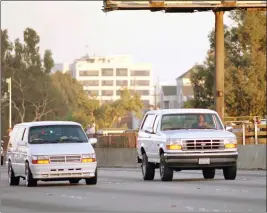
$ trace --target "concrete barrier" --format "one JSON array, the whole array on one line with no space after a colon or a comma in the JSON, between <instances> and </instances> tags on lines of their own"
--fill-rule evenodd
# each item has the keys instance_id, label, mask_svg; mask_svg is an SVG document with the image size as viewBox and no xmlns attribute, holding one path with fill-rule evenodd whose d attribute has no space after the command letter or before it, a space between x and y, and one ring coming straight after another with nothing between
<instances>
[{"instance_id":1,"label":"concrete barrier","mask_svg":"<svg viewBox=\"0 0 267 213\"><path fill-rule=\"evenodd\" d=\"M266 145L259 144L261 145L239 145L238 150L239 154L238 163L238 168L241 169L262 169L266 170Z\"/></svg>"},{"instance_id":2,"label":"concrete barrier","mask_svg":"<svg viewBox=\"0 0 267 213\"><path fill-rule=\"evenodd\" d=\"M141 166L136 163L136 156L137 156L136 152L136 148L95 148L98 165L100 167L115 167L134 168L139 167Z\"/></svg>"},{"instance_id":3,"label":"concrete barrier","mask_svg":"<svg viewBox=\"0 0 267 213\"><path fill-rule=\"evenodd\" d=\"M136 168L141 166L136 163L136 148L95 148L99 168L100 167L113 167L132 168ZM238 169L262 169L266 170L266 145L239 145L238 150L239 154L238 163Z\"/></svg>"}]
</instances>

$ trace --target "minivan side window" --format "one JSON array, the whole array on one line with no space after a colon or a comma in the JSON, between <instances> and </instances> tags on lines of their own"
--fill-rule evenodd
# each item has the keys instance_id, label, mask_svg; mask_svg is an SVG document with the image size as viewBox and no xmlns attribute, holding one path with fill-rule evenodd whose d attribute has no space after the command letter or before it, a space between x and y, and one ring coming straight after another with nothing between
<instances>
[{"instance_id":1,"label":"minivan side window","mask_svg":"<svg viewBox=\"0 0 267 213\"><path fill-rule=\"evenodd\" d=\"M15 126L11 133L11 135L9 141L9 146L14 147L16 144L16 139L15 141L17 134L17 133L19 129L19 127Z\"/></svg>"},{"instance_id":2,"label":"minivan side window","mask_svg":"<svg viewBox=\"0 0 267 213\"><path fill-rule=\"evenodd\" d=\"M15 139L14 139L16 146L18 142L21 141L22 141L23 134L25 129L25 127L18 127L18 129L16 133Z\"/></svg>"},{"instance_id":3,"label":"minivan side window","mask_svg":"<svg viewBox=\"0 0 267 213\"><path fill-rule=\"evenodd\" d=\"M155 115L149 114L147 115L142 127L142 130L148 129L152 129L153 127L154 122L155 118Z\"/></svg>"}]
</instances>

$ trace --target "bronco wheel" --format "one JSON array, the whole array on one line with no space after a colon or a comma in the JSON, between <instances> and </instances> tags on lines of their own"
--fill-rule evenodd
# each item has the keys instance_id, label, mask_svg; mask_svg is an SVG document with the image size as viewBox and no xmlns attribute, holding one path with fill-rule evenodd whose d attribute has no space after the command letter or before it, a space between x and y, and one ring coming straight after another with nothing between
<instances>
[{"instance_id":1,"label":"bronco wheel","mask_svg":"<svg viewBox=\"0 0 267 213\"><path fill-rule=\"evenodd\" d=\"M213 168L204 168L203 170L202 168L203 177L206 179L213 179L215 176L215 169Z\"/></svg>"},{"instance_id":2,"label":"bronco wheel","mask_svg":"<svg viewBox=\"0 0 267 213\"><path fill-rule=\"evenodd\" d=\"M25 183L26 187L36 187L37 185L37 180L34 179L32 175L32 172L31 171L28 163L25 163Z\"/></svg>"},{"instance_id":3,"label":"bronco wheel","mask_svg":"<svg viewBox=\"0 0 267 213\"><path fill-rule=\"evenodd\" d=\"M143 180L154 180L155 174L155 165L152 163L148 162L148 158L146 154L144 153L142 156L142 163L141 167L142 169Z\"/></svg>"},{"instance_id":4,"label":"bronco wheel","mask_svg":"<svg viewBox=\"0 0 267 213\"><path fill-rule=\"evenodd\" d=\"M98 178L97 173L97 168L95 172L95 177L89 178L87 178L85 179L86 185L96 185L97 183L97 176Z\"/></svg>"},{"instance_id":5,"label":"bronco wheel","mask_svg":"<svg viewBox=\"0 0 267 213\"><path fill-rule=\"evenodd\" d=\"M228 167L223 168L223 173L225 180L234 180L236 179L237 171L237 166L235 163L235 165Z\"/></svg>"},{"instance_id":6,"label":"bronco wheel","mask_svg":"<svg viewBox=\"0 0 267 213\"><path fill-rule=\"evenodd\" d=\"M11 186L15 186L19 185L20 181L20 177L15 177L15 176L10 160L8 163L8 177L9 185Z\"/></svg>"},{"instance_id":7,"label":"bronco wheel","mask_svg":"<svg viewBox=\"0 0 267 213\"><path fill-rule=\"evenodd\" d=\"M170 168L168 166L165 161L164 155L163 152L160 156L160 172L161 180L164 181L172 181L173 177L173 170Z\"/></svg>"}]
</instances>

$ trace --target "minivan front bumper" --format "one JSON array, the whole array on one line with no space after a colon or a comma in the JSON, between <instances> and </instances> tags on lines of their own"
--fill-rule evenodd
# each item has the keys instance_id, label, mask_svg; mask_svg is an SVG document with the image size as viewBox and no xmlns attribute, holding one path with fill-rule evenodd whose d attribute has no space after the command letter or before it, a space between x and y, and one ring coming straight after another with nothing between
<instances>
[{"instance_id":1,"label":"minivan front bumper","mask_svg":"<svg viewBox=\"0 0 267 213\"><path fill-rule=\"evenodd\" d=\"M96 162L92 162L90 163L77 163L49 164L31 164L30 167L32 174L34 179L41 180L65 179L78 178L82 178L80 179L86 178L90 178L95 176L96 166L97 168L97 164Z\"/></svg>"},{"instance_id":2,"label":"minivan front bumper","mask_svg":"<svg viewBox=\"0 0 267 213\"><path fill-rule=\"evenodd\" d=\"M188 169L198 169L210 167L215 168L221 168L234 165L236 164L238 157L238 153L237 151L233 151L231 152L223 152L201 153L185 153L187 152L179 153L164 153L165 161L166 162L168 166L175 168ZM205 162L206 159L206 163L200 163L201 160Z\"/></svg>"}]
</instances>

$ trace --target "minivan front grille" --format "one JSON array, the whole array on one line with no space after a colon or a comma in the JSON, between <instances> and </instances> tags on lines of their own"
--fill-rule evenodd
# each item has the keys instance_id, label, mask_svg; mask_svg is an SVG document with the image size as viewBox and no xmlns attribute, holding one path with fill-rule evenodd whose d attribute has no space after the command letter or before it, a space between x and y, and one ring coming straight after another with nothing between
<instances>
[{"instance_id":1,"label":"minivan front grille","mask_svg":"<svg viewBox=\"0 0 267 213\"><path fill-rule=\"evenodd\" d=\"M61 163L76 163L81 162L81 156L79 155L66 155L68 156L62 155L58 155L60 156L50 156L50 163L56 163L54 164Z\"/></svg>"},{"instance_id":2,"label":"minivan front grille","mask_svg":"<svg viewBox=\"0 0 267 213\"><path fill-rule=\"evenodd\" d=\"M221 139L215 140L206 139L204 140L183 140L182 142L184 151L188 150L192 151L193 150L219 150L224 149L224 140L219 140Z\"/></svg>"}]
</instances>

